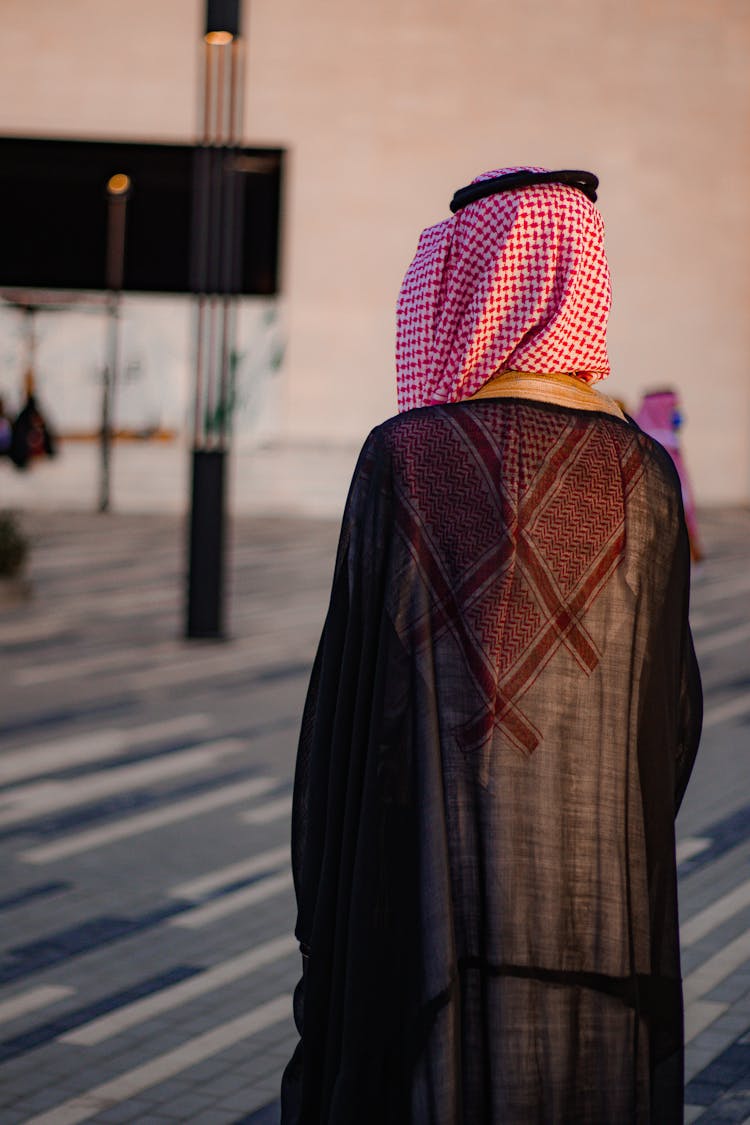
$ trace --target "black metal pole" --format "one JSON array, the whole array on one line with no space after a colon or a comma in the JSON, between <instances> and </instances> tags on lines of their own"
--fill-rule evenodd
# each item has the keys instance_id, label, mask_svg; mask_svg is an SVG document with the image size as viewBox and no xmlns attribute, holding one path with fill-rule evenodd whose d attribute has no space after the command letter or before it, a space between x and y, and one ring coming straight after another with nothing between
<instances>
[{"instance_id":1,"label":"black metal pole","mask_svg":"<svg viewBox=\"0 0 750 1125\"><path fill-rule=\"evenodd\" d=\"M232 205L236 172L229 156L237 146L239 133L238 115L240 71L238 66L241 0L207 0L205 30L203 132L201 144L196 148L193 186L192 285L197 297L196 368L191 496L189 527L186 638L221 639L225 636L226 459L229 435L228 367L231 360L229 301L238 292L236 274L226 256L236 252L237 216Z\"/></svg>"},{"instance_id":2,"label":"black metal pole","mask_svg":"<svg viewBox=\"0 0 750 1125\"><path fill-rule=\"evenodd\" d=\"M226 463L225 450L193 448L192 457L192 501L190 523L187 637L197 639L221 639L224 635L225 483Z\"/></svg>"},{"instance_id":3,"label":"black metal pole","mask_svg":"<svg viewBox=\"0 0 750 1125\"><path fill-rule=\"evenodd\" d=\"M129 177L123 173L118 173L110 177L107 186L107 232L105 278L109 293L107 306L108 332L107 361L103 375L100 439L100 483L98 508L100 512L106 512L110 509L111 483L112 415L118 368L120 327L120 298L124 277L124 263L127 202L130 192L131 182Z\"/></svg>"}]
</instances>

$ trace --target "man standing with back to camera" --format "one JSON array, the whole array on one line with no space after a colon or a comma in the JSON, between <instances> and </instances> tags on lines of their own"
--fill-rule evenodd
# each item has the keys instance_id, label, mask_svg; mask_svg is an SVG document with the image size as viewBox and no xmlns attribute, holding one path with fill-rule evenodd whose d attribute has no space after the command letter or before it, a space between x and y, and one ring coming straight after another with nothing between
<instances>
[{"instance_id":1,"label":"man standing with back to camera","mask_svg":"<svg viewBox=\"0 0 750 1125\"><path fill-rule=\"evenodd\" d=\"M518 167L484 174L453 197L451 217L424 232L400 293L397 322L398 415L371 431L359 458L344 514L330 604L309 688L298 754L293 815L293 860L304 971L294 1002L301 1041L285 1073L282 1092L283 1125L672 1125L683 1120L683 1035L674 822L698 749L702 693L688 622L689 548L677 474L666 452L592 385L609 373L606 340L610 285L593 174Z\"/></svg>"}]
</instances>

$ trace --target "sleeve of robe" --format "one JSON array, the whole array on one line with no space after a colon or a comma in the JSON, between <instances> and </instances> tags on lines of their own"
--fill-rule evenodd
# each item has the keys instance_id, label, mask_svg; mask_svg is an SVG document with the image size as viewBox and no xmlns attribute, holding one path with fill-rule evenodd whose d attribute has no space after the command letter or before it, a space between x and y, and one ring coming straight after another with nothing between
<instances>
[{"instance_id":1,"label":"sleeve of robe","mask_svg":"<svg viewBox=\"0 0 750 1125\"><path fill-rule=\"evenodd\" d=\"M298 910L296 932L303 958L303 974L295 993L294 1016L301 1039L281 1084L283 1124L348 1121L336 1107L361 1103L360 1123L369 1122L383 1083L398 1097L398 1053L386 1023L398 1006L392 1002L397 984L399 951L393 949L393 915L406 892L397 857L410 852L403 835L409 831L389 750L389 725L400 726L399 701L392 698L403 654L383 609L383 586L391 543L389 467L375 431L365 444L354 475L342 523L330 604L312 673L303 717L295 779L292 837L292 859ZM385 702L383 676L388 669L390 699ZM305 1027L315 1027L315 1034L305 1036Z\"/></svg>"},{"instance_id":2,"label":"sleeve of robe","mask_svg":"<svg viewBox=\"0 0 750 1125\"><path fill-rule=\"evenodd\" d=\"M676 769L675 814L679 810L690 778L697 753L701 734L703 711L702 686L689 623L689 575L682 580L685 593L682 614L680 665L681 673L679 703L679 730ZM683 561L682 566L689 571L690 551L686 527L683 537L683 560L687 557L687 562Z\"/></svg>"},{"instance_id":3,"label":"sleeve of robe","mask_svg":"<svg viewBox=\"0 0 750 1125\"><path fill-rule=\"evenodd\" d=\"M660 742L674 746L673 796L675 817L680 808L696 757L702 728L702 686L689 623L690 577L690 547L678 477L671 459L655 442L650 442L651 450L661 468L662 479L669 487L667 497L661 497L657 507L663 521L660 528L662 539L671 545L667 568L667 579L661 615L654 615L647 659L648 672L640 736L642 777L647 780L643 791L653 799L667 800L662 791L662 780L654 775L650 759L659 760L653 746Z\"/></svg>"}]
</instances>

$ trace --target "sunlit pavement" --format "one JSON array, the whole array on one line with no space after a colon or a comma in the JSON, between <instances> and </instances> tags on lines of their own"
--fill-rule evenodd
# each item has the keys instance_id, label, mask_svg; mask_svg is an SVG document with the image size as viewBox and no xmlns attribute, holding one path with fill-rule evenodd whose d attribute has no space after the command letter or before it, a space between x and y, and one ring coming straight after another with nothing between
<instances>
[{"instance_id":1,"label":"sunlit pavement","mask_svg":"<svg viewBox=\"0 0 750 1125\"><path fill-rule=\"evenodd\" d=\"M288 850L290 792L299 713L328 594L337 529L333 522L242 519L232 529L228 642L183 642L184 532L175 516L36 515L27 520L35 539L31 570L35 598L24 606L0 609L1 681L0 688L0 840L4 876L0 898L0 1120L4 1123L175 1122L270 1124L277 1121L279 1076L295 1042L289 1001L298 971ZM703 513L708 558L694 583L692 616L706 690L706 724L702 749L678 824L687 1048L686 1122L717 1123L750 1119L750 511L734 510Z\"/></svg>"}]
</instances>

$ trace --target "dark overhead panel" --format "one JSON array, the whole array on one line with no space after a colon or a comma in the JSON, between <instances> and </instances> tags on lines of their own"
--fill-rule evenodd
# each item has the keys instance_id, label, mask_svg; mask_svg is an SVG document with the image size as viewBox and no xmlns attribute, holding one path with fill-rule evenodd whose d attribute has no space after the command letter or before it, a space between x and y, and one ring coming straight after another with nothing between
<instances>
[{"instance_id":1,"label":"dark overhead panel","mask_svg":"<svg viewBox=\"0 0 750 1125\"><path fill-rule=\"evenodd\" d=\"M196 150L193 146L0 137L0 214L3 226L3 249L0 258L0 287L96 290L105 289L107 182L115 173L126 173L133 185L129 199L123 289L129 292L193 293L191 274L191 228ZM225 151L223 173L238 177L241 265L232 292L244 295L272 295L278 292L280 203L283 149L243 148Z\"/></svg>"}]
</instances>

